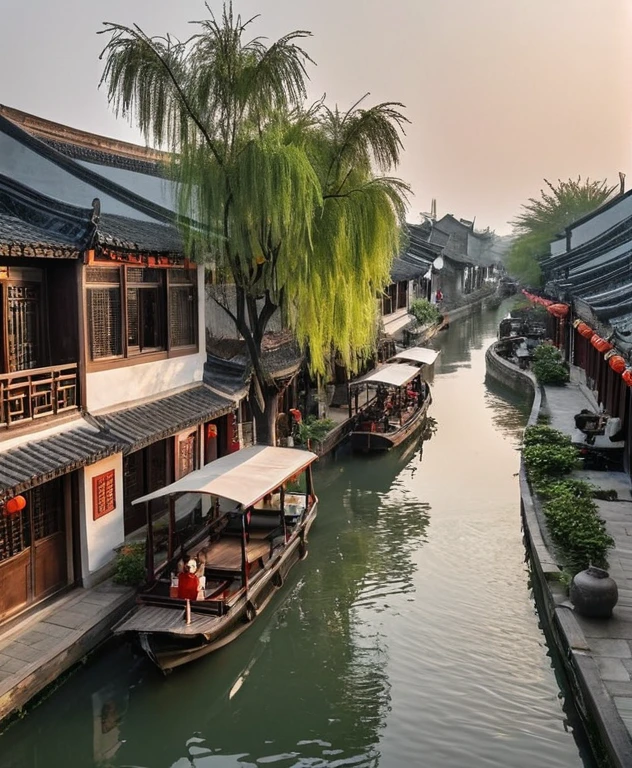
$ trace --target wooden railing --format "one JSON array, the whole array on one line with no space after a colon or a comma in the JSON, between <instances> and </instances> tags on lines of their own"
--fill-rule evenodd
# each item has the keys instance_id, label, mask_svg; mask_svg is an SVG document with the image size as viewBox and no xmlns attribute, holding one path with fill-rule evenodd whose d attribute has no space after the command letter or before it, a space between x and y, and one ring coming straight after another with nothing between
<instances>
[{"instance_id":1,"label":"wooden railing","mask_svg":"<svg viewBox=\"0 0 632 768\"><path fill-rule=\"evenodd\" d=\"M0 375L0 430L23 425L27 422L77 409L79 404L78 391L78 365L74 363L65 365L40 368Z\"/></svg>"}]
</instances>

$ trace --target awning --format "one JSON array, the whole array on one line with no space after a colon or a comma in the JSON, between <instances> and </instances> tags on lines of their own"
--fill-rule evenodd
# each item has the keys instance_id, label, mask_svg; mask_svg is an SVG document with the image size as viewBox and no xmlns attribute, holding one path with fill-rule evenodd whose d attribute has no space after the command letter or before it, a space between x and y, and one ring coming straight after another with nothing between
<instances>
[{"instance_id":1,"label":"awning","mask_svg":"<svg viewBox=\"0 0 632 768\"><path fill-rule=\"evenodd\" d=\"M235 402L218 394L205 385L200 385L177 393L134 406L94 416L95 419L105 432L112 435L125 446L124 453L128 453L208 420L220 417L234 410Z\"/></svg>"},{"instance_id":2,"label":"awning","mask_svg":"<svg viewBox=\"0 0 632 768\"><path fill-rule=\"evenodd\" d=\"M432 365L436 360L439 355L439 351L427 348L419 347L412 347L394 355L390 360L402 360L415 362L428 365Z\"/></svg>"},{"instance_id":3,"label":"awning","mask_svg":"<svg viewBox=\"0 0 632 768\"><path fill-rule=\"evenodd\" d=\"M136 504L169 495L185 493L196 493L211 494L232 500L246 508L251 506L276 489L291 477L302 471L318 458L316 454L300 449L265 446L251 446L211 462L202 468L187 475L182 479L133 501Z\"/></svg>"},{"instance_id":4,"label":"awning","mask_svg":"<svg viewBox=\"0 0 632 768\"><path fill-rule=\"evenodd\" d=\"M400 387L404 386L414 378L420 374L420 368L405 364L387 364L350 383L350 386L385 384L389 386Z\"/></svg>"},{"instance_id":5,"label":"awning","mask_svg":"<svg viewBox=\"0 0 632 768\"><path fill-rule=\"evenodd\" d=\"M0 453L0 496L5 493L15 494L91 463L98 461L120 451L121 447L115 439L92 427L80 418L77 426L40 440L35 439Z\"/></svg>"}]
</instances>

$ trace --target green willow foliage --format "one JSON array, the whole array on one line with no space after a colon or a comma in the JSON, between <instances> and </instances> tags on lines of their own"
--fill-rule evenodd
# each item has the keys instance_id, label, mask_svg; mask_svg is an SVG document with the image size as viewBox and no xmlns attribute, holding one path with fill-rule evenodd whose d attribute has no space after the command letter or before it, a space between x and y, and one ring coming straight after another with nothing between
<instances>
[{"instance_id":1,"label":"green willow foliage","mask_svg":"<svg viewBox=\"0 0 632 768\"><path fill-rule=\"evenodd\" d=\"M521 213L511 222L516 237L507 256L506 264L508 271L525 285L536 286L541 285L542 277L539 263L542 258L548 255L549 244L571 223L599 207L608 200L615 188L607 185L607 180L595 181L587 179L583 182L579 176L577 180L558 181L556 185L544 179L547 189L542 190L540 199L531 198L522 207Z\"/></svg>"},{"instance_id":2,"label":"green willow foliage","mask_svg":"<svg viewBox=\"0 0 632 768\"><path fill-rule=\"evenodd\" d=\"M105 65L102 80L115 113L135 122L150 143L169 146L174 158L172 172L179 185L179 215L187 252L199 260L208 257L221 280L236 285L237 308L224 306L246 341L261 391L270 393L274 384L261 363L261 340L271 316L279 309L304 349L309 349L312 372L322 374L333 351L352 369L373 349L376 330L377 296L388 286L391 262L399 249L408 186L388 174L398 164L405 119L398 104L386 103L364 109L357 103L347 112L328 109L322 101L306 108L306 68L311 59L299 44L311 33L295 30L268 46L259 38L243 39L253 19L243 22L226 3L221 16L195 22L197 33L184 43L169 37L151 39L138 28L106 23L104 31L112 36L104 51Z\"/></svg>"}]
</instances>

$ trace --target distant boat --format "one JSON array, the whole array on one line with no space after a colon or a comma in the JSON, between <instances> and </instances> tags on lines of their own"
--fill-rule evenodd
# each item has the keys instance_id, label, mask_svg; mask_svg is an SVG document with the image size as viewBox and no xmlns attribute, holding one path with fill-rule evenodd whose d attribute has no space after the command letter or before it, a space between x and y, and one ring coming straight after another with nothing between
<instances>
[{"instance_id":1,"label":"distant boat","mask_svg":"<svg viewBox=\"0 0 632 768\"><path fill-rule=\"evenodd\" d=\"M165 672L214 651L238 637L268 604L292 567L307 554L307 535L317 513L317 498L313 491L311 465L318 457L309 451L266 446L253 446L216 460L170 485L137 499L133 504L146 503L164 496L169 497L169 560L157 572L150 566L149 583L138 595L138 609L114 627L115 634L126 636ZM175 499L187 494L207 499L209 512L205 520L179 547L179 555L174 553L174 538L177 534ZM176 568L185 553L187 558L199 557L204 573L196 599L178 598ZM148 515L148 538L150 546L153 536L152 519ZM303 490L294 490L302 478Z\"/></svg>"},{"instance_id":2,"label":"distant boat","mask_svg":"<svg viewBox=\"0 0 632 768\"><path fill-rule=\"evenodd\" d=\"M429 384L423 379L423 367L434 363L439 353L434 350L421 347L412 347L393 356L388 363L349 384L350 393L349 398L350 417L355 416L355 424L350 436L352 450L365 453L390 450L412 436L425 422L428 408L432 400ZM366 387L365 403L360 406L360 391Z\"/></svg>"}]
</instances>

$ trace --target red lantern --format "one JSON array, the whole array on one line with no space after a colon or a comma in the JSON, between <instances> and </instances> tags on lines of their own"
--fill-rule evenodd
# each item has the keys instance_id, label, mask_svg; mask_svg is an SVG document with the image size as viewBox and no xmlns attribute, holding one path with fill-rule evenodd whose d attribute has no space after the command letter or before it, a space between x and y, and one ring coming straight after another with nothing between
<instances>
[{"instance_id":1,"label":"red lantern","mask_svg":"<svg viewBox=\"0 0 632 768\"><path fill-rule=\"evenodd\" d=\"M24 496L19 495L10 499L5 503L4 508L4 512L5 516L16 514L23 510L26 506L26 500Z\"/></svg>"},{"instance_id":2,"label":"red lantern","mask_svg":"<svg viewBox=\"0 0 632 768\"><path fill-rule=\"evenodd\" d=\"M565 304L552 304L547 307L547 311L556 317L561 319L566 317L569 311L569 306Z\"/></svg>"},{"instance_id":3,"label":"red lantern","mask_svg":"<svg viewBox=\"0 0 632 768\"><path fill-rule=\"evenodd\" d=\"M626 367L626 361L621 355L615 355L610 357L608 361L609 366L617 373L621 374L625 371Z\"/></svg>"},{"instance_id":4,"label":"red lantern","mask_svg":"<svg viewBox=\"0 0 632 768\"><path fill-rule=\"evenodd\" d=\"M591 338L593 334L593 331L586 323L580 322L577 328L578 333L583 337L587 339Z\"/></svg>"},{"instance_id":5,"label":"red lantern","mask_svg":"<svg viewBox=\"0 0 632 768\"><path fill-rule=\"evenodd\" d=\"M596 334L593 334L590 340L593 347L602 353L610 351L614 346L601 337Z\"/></svg>"},{"instance_id":6,"label":"red lantern","mask_svg":"<svg viewBox=\"0 0 632 768\"><path fill-rule=\"evenodd\" d=\"M626 385L632 387L632 369L628 368L622 374L622 378Z\"/></svg>"}]
</instances>

